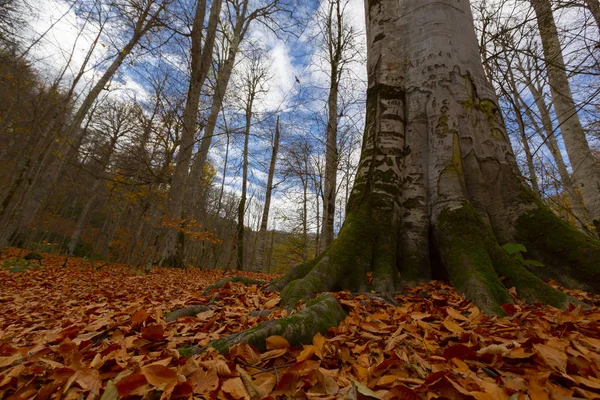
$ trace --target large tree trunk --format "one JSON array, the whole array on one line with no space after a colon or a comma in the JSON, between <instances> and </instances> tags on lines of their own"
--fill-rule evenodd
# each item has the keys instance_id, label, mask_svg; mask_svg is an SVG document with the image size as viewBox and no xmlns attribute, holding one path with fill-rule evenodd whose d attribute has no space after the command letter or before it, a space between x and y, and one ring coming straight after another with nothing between
<instances>
[{"instance_id":1,"label":"large tree trunk","mask_svg":"<svg viewBox=\"0 0 600 400\"><path fill-rule=\"evenodd\" d=\"M257 256L256 265L260 270L264 270L264 259L265 245L267 233L268 222L273 185L273 181L279 146L280 134L279 116L277 119L270 163L269 167L263 212L257 241Z\"/></svg>"},{"instance_id":2,"label":"large tree trunk","mask_svg":"<svg viewBox=\"0 0 600 400\"><path fill-rule=\"evenodd\" d=\"M565 145L573 171L574 184L580 191L584 201L584 205L592 222L598 231L600 228L600 167L594 158L591 151L578 115L577 110L570 87L557 30L552 13L550 0L530 0L536 14L548 74L548 78L554 106L561 129Z\"/></svg>"},{"instance_id":3,"label":"large tree trunk","mask_svg":"<svg viewBox=\"0 0 600 400\"><path fill-rule=\"evenodd\" d=\"M198 0L195 16L191 34L192 43L191 50L191 73L186 103L183 115L183 128L179 148L175 162L176 166L171 181L166 216L167 220L175 221L182 219L178 224L182 225L186 223L182 217L184 213L183 206L185 191L193 148L196 139L198 109L201 91L211 66L213 49L216 36L222 0L215 0L211 7L206 37L202 46L203 31L206 8L206 0ZM176 229L167 229L165 238L162 257L173 266L181 267L183 263L183 243L177 241L183 237Z\"/></svg>"},{"instance_id":4,"label":"large tree trunk","mask_svg":"<svg viewBox=\"0 0 600 400\"><path fill-rule=\"evenodd\" d=\"M448 277L455 287L487 313L503 314L498 304L512 302L506 287L515 287L519 295L529 301L539 301L561 307L568 302L567 296L544 283L537 275L556 280L564 285L600 291L600 243L589 238L557 217L535 197L518 171L493 90L484 73L479 56L469 3L452 0L372 0L367 2L368 73L367 118L360 164L347 209L347 217L338 237L319 258L299 266L271 284L271 289L282 289L282 305L289 306L318 292L342 289L393 293L406 284L430 279L432 275ZM527 247L528 256L542 261L546 266L535 269L508 255L499 245L506 242L521 243Z\"/></svg>"}]
</instances>

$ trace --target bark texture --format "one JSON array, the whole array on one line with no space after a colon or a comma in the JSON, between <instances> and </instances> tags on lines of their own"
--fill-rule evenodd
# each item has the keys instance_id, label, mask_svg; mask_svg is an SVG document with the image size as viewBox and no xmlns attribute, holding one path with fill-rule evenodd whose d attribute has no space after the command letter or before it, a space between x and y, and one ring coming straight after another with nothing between
<instances>
[{"instance_id":1,"label":"bark texture","mask_svg":"<svg viewBox=\"0 0 600 400\"><path fill-rule=\"evenodd\" d=\"M469 2L423 0L419 1L367 0L368 68L369 79L366 126L359 168L348 206L348 214L338 237L317 259L299 266L271 284L272 289L282 290L282 305L290 306L319 292L335 290L394 292L407 285L437 277L446 277L471 300L488 313L503 314L499 304L512 301L506 287L515 287L519 295L529 301L539 301L559 307L567 305L567 296L549 286L536 276L543 274L504 252L500 244L511 242L526 244L529 254L545 263L543 277L556 279L564 285L596 291L600 290L600 244L562 221L538 200L519 173L493 90L486 78L480 61Z\"/></svg>"}]
</instances>

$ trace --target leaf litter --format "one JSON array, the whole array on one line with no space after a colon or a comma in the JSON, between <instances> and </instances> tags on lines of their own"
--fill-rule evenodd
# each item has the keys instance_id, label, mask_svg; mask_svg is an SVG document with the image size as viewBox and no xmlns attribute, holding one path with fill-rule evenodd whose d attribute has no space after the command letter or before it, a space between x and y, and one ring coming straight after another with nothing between
<instances>
[{"instance_id":1,"label":"leaf litter","mask_svg":"<svg viewBox=\"0 0 600 400\"><path fill-rule=\"evenodd\" d=\"M44 254L44 266L15 273L0 268L0 398L7 399L252 399L478 399L541 399L600 398L600 296L571 290L567 292L592 307L572 306L566 311L518 302L503 306L507 317L488 317L445 282L430 282L396 297L397 306L379 301L370 296L341 292L335 294L349 316L340 325L314 337L312 342L301 347L291 346L284 337L269 337L265 353L247 344L234 345L226 356L211 350L185 359L176 349L189 346L206 347L210 341L257 325L266 320L287 316L287 311L276 308L279 294L262 290L257 285L228 284L213 291L211 308L196 315L167 322L164 315L184 306L209 304L211 297L201 295L206 287L223 278L223 271L156 269L144 275L131 266L110 264L96 272L82 259L70 259L65 268L63 256ZM246 277L267 281L274 275L240 273ZM1 261L16 259L19 249L10 249ZM269 308L272 313L251 313Z\"/></svg>"}]
</instances>

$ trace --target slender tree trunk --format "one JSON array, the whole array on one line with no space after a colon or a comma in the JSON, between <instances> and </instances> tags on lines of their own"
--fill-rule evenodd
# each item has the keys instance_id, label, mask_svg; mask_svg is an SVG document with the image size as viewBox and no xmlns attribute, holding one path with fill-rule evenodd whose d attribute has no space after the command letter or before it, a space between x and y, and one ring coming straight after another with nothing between
<instances>
[{"instance_id":1,"label":"slender tree trunk","mask_svg":"<svg viewBox=\"0 0 600 400\"><path fill-rule=\"evenodd\" d=\"M573 171L574 184L581 192L586 210L596 229L600 231L600 168L592 154L579 118L570 87L557 30L552 13L550 0L531 0L537 19L548 74L548 78L554 106L563 136L565 145Z\"/></svg>"},{"instance_id":2,"label":"slender tree trunk","mask_svg":"<svg viewBox=\"0 0 600 400\"><path fill-rule=\"evenodd\" d=\"M264 267L264 258L265 244L267 237L267 231L273 185L273 181L279 146L280 137L280 133L279 116L276 123L275 134L273 142L272 153L269 167L263 212L258 234L257 253L257 267L262 270Z\"/></svg>"},{"instance_id":3,"label":"slender tree trunk","mask_svg":"<svg viewBox=\"0 0 600 400\"><path fill-rule=\"evenodd\" d=\"M544 142L549 151L552 155L556 165L561 181L564 190L566 191L569 198L573 214L578 222L579 227L589 232L589 218L583 205L583 201L580 194L576 190L561 153L559 145L552 126L552 122L549 110L545 102L542 93L534 85L531 81L528 81L528 87L533 96L540 115L542 126L539 126L530 108L524 107L529 118L534 128ZM525 105L523 99L520 99L521 104Z\"/></svg>"},{"instance_id":4,"label":"slender tree trunk","mask_svg":"<svg viewBox=\"0 0 600 400\"><path fill-rule=\"evenodd\" d=\"M324 187L323 210L321 229L320 247L322 251L331 244L334 238L335 203L337 188L337 173L339 158L337 144L338 116L338 109L337 104L339 87L337 66L332 65L331 72L331 82L328 103L328 121L326 131L326 145L325 168Z\"/></svg>"},{"instance_id":5,"label":"slender tree trunk","mask_svg":"<svg viewBox=\"0 0 600 400\"><path fill-rule=\"evenodd\" d=\"M532 190L536 196L541 197L541 194L533 160L532 153L529 145L529 141L527 135L521 107L520 96L515 79L510 67L505 75L508 81L509 91L506 91L508 96L510 96L518 127L521 141L525 153L528 169Z\"/></svg>"},{"instance_id":6,"label":"slender tree trunk","mask_svg":"<svg viewBox=\"0 0 600 400\"><path fill-rule=\"evenodd\" d=\"M237 270L243 270L245 258L244 251L244 229L245 211L247 195L248 163L249 138L251 125L252 111L254 99L254 90L249 90L246 106L246 116L244 138L243 163L242 190L238 212L237 239L237 262L236 266Z\"/></svg>"},{"instance_id":7,"label":"slender tree trunk","mask_svg":"<svg viewBox=\"0 0 600 400\"><path fill-rule=\"evenodd\" d=\"M305 264L308 260L308 242L309 244L308 235L308 176L305 176L302 181L303 187L303 201L302 224L302 259ZM306 162L305 167L308 168L308 162Z\"/></svg>"}]
</instances>

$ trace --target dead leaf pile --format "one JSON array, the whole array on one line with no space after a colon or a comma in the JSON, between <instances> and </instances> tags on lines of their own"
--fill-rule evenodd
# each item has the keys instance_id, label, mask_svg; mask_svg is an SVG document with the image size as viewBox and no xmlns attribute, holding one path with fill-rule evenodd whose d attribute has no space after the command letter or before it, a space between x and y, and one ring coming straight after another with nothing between
<instances>
[{"instance_id":1,"label":"dead leaf pile","mask_svg":"<svg viewBox=\"0 0 600 400\"><path fill-rule=\"evenodd\" d=\"M96 272L83 260L70 259L67 268L61 267L65 257L45 255L44 266L15 273L0 268L0 399L135 399L140 398L221 399L282 399L288 397L314 399L418 399L422 398L475 399L559 399L600 397L600 315L598 297L575 291L569 293L594 306L589 310L578 306L565 311L519 303L503 306L507 317L491 317L483 314L445 283L436 282L413 289L396 298L397 307L363 295L336 294L349 316L339 326L314 337L312 343L301 347L290 346L285 338L274 336L268 339L265 353L245 344L235 345L225 357L211 350L186 359L176 349L188 346L204 347L212 340L256 325L265 320L287 316L286 311L277 309L278 294L231 283L213 291L210 297L201 296L205 287L224 277L221 271L155 269L145 276L129 266L112 264ZM189 305L209 305L209 309L193 317L184 317L168 324L164 313ZM270 280L272 275L243 274L254 279ZM269 316L251 311L273 309ZM15 249L7 254L10 260L16 257Z\"/></svg>"}]
</instances>

